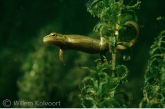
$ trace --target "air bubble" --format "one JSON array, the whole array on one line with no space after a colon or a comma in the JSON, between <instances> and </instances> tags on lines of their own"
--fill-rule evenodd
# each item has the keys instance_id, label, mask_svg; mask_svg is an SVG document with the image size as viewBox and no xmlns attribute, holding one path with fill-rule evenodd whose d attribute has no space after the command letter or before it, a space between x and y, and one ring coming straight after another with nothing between
<instances>
[{"instance_id":1,"label":"air bubble","mask_svg":"<svg viewBox=\"0 0 165 109\"><path fill-rule=\"evenodd\" d=\"M131 60L131 56L129 55L123 55L123 59L124 61L128 61Z\"/></svg>"}]
</instances>

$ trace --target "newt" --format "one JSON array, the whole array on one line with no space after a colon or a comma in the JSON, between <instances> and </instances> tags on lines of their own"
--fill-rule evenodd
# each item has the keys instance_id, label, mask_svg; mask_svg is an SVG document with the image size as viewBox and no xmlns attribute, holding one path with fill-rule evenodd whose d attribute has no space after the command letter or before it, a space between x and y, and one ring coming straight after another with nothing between
<instances>
[{"instance_id":1,"label":"newt","mask_svg":"<svg viewBox=\"0 0 165 109\"><path fill-rule=\"evenodd\" d=\"M86 53L95 54L100 53L101 51L105 52L109 51L109 44L106 44L104 50L101 50L102 44L106 42L106 39L103 37L100 38L100 41L99 39L91 38L86 36L80 35L65 35L53 32L48 35L47 35L43 38L43 42L46 44L50 44L58 46L60 48L59 55L60 60L64 63L63 58L64 49L65 50L76 50L81 51ZM127 47L123 45L127 45L128 47L132 47L136 42L138 38L140 33L140 29L138 24L136 22L132 21L128 21L124 24L127 25L131 25L135 28L136 32L135 38L133 39L129 42L122 42L118 41L116 45L116 49L119 50L123 50L127 49Z\"/></svg>"}]
</instances>

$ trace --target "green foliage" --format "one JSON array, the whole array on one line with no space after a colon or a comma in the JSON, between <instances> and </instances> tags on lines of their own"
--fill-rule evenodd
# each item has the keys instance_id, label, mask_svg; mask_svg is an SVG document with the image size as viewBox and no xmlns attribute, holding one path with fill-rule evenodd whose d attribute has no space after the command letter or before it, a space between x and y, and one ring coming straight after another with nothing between
<instances>
[{"instance_id":1,"label":"green foliage","mask_svg":"<svg viewBox=\"0 0 165 109\"><path fill-rule=\"evenodd\" d=\"M132 10L138 8L141 2L139 1L137 1L137 3L131 6L127 5L125 5L123 4L123 0L115 1L117 0L92 0L94 1L89 1L87 4L87 11L88 11L95 17L96 15L99 19L100 17L100 22L95 26L94 31L99 32L100 32L101 37L102 36L106 36L103 34L104 30L104 29L108 29L108 31L112 34L110 35L114 34L114 33L116 29L118 30L122 27L118 27L120 26L120 23L122 19L120 16L124 13L127 12L127 13L130 12L134 11ZM135 13L134 15L136 16ZM137 21L137 16L136 19Z\"/></svg>"},{"instance_id":2,"label":"green foliage","mask_svg":"<svg viewBox=\"0 0 165 109\"><path fill-rule=\"evenodd\" d=\"M145 80L145 85L143 91L143 96L144 96L140 104L140 107L155 107L160 108L165 107L165 73L165 30L161 32L155 40L152 46L151 45L150 57L148 62L148 66L147 68L144 76Z\"/></svg>"},{"instance_id":3,"label":"green foliage","mask_svg":"<svg viewBox=\"0 0 165 109\"><path fill-rule=\"evenodd\" d=\"M115 91L118 86L119 84L120 86L120 82L124 80L128 74L128 70L126 66L122 65L117 66L116 68L116 72L115 74L116 76L111 75L111 76L106 73L105 70L111 70L112 68L111 64L98 62L96 68L91 69L87 67L83 67L91 72L90 75L85 77L82 81L80 85L81 95L82 103L83 107L107 107L125 107L129 104L129 100L127 94L123 92L120 92L116 93ZM119 94L123 95L124 96L119 98L121 99L116 98ZM111 74L113 74L112 71ZM121 101L124 100L124 102Z\"/></svg>"},{"instance_id":4,"label":"green foliage","mask_svg":"<svg viewBox=\"0 0 165 109\"><path fill-rule=\"evenodd\" d=\"M125 81L128 74L128 70L126 66L122 65L120 65L116 66L116 52L117 54L116 46L119 36L119 30L126 27L126 25L122 24L121 24L123 17L123 12L129 12L138 7L140 3L139 0L135 5L131 6L127 6L123 4L123 0L115 1L117 0L92 0L94 1L89 1L87 4L87 10L92 14L90 15L96 16L100 18L100 22L94 27L94 31L100 33L100 38L101 50L105 49L107 42L109 45L109 50L112 55L112 59L110 64L107 60L103 55L102 60L104 62L98 62L96 67L92 69L87 67L84 67L89 70L90 70L91 74L83 79L81 84L80 85L81 94L82 106L85 107L127 107L129 103L129 99L128 95L124 92L116 92L117 87L120 85L125 78ZM125 61L129 60L130 56L125 54L124 59ZM127 45L122 45L124 46L128 49ZM136 16L133 16L135 20L136 20ZM118 97L118 95L122 95L122 97ZM106 40L103 39L105 38Z\"/></svg>"}]
</instances>

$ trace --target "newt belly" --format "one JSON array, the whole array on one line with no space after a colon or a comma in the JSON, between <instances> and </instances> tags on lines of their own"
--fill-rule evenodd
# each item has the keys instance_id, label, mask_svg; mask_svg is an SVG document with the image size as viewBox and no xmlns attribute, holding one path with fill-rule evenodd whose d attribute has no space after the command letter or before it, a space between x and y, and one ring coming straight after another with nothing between
<instances>
[{"instance_id":1,"label":"newt belly","mask_svg":"<svg viewBox=\"0 0 165 109\"><path fill-rule=\"evenodd\" d=\"M101 40L96 39L81 35L64 35L53 32L43 38L44 43L48 44L52 44L57 46L60 47L59 57L62 62L63 62L63 54L64 50L76 50L92 54L100 53L101 51L106 52L109 50L109 46L110 45L106 44L104 50L101 50L102 45L106 40L105 38L101 37ZM123 45L127 45L128 47L132 47L136 42L139 36L140 31L139 26L136 22L132 21L128 21L124 24L128 25L132 25L135 28L136 32L135 38L133 39L129 42L117 42L116 47L116 49L121 50L127 49L128 48Z\"/></svg>"}]
</instances>

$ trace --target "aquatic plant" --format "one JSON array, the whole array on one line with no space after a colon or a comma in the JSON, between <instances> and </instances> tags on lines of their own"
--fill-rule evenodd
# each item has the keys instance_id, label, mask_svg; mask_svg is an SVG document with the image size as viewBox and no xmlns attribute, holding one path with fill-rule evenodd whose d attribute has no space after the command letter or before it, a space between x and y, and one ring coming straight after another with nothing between
<instances>
[{"instance_id":1,"label":"aquatic plant","mask_svg":"<svg viewBox=\"0 0 165 109\"><path fill-rule=\"evenodd\" d=\"M150 57L148 61L148 65L146 70L145 72L144 79L145 77L143 92L143 98L139 106L140 107L153 107L151 108L155 107L160 108L165 107L165 30L161 32L155 40L152 46L151 47L150 53Z\"/></svg>"},{"instance_id":2,"label":"aquatic plant","mask_svg":"<svg viewBox=\"0 0 165 109\"><path fill-rule=\"evenodd\" d=\"M109 75L103 70L107 69L111 70L112 69L112 65L107 63L102 64L101 62L98 62L96 67L95 67L92 69L91 69L87 67L83 67L84 69L88 69L91 72L90 75L85 77L82 81L80 85L82 105L84 107L126 107L129 103L129 99L126 93L122 92L115 93L115 90L121 82L124 82L127 75L128 75L128 71L127 67L123 65L118 65L116 68L116 72L114 73L118 75L113 75L113 73L111 72L112 75ZM118 95L122 95L124 99L120 98L120 101L117 97ZM122 101L123 99L125 102L124 104ZM120 71L121 70L123 71Z\"/></svg>"},{"instance_id":3,"label":"aquatic plant","mask_svg":"<svg viewBox=\"0 0 165 109\"><path fill-rule=\"evenodd\" d=\"M106 34L103 33L105 28L112 34L108 35L111 36L114 34L117 35L119 30L121 29L123 25L122 24L123 15L125 15L127 13L132 13L134 17L135 22L136 21L138 20L136 15L133 10L136 9L138 9L141 2L138 0L136 4L132 5L133 6L125 5L123 4L123 0L117 0L119 1L113 0L92 0L87 3L87 11L91 13L95 18L96 15L99 19L100 17L100 22L94 27L94 31L97 32L99 32L101 36L105 36ZM127 15L126 17L131 17Z\"/></svg>"},{"instance_id":4,"label":"aquatic plant","mask_svg":"<svg viewBox=\"0 0 165 109\"><path fill-rule=\"evenodd\" d=\"M128 74L128 70L126 66L124 65L117 65L116 67L116 60L117 46L120 45L124 48L129 50L131 46L127 45L127 43L117 43L120 41L130 41L134 35L138 32L134 29L135 27L128 25L125 24L126 21L131 20L135 21L136 22L138 20L136 15L133 10L138 8L141 2L139 1L135 4L131 6L129 5L125 5L123 4L123 0L92 0L87 3L87 10L95 17L96 15L99 19L100 17L100 21L94 28L94 32L99 32L101 41L101 49L104 50L106 46L106 44L109 44L109 51L112 55L112 60L109 62L106 58L105 53L101 53L101 60L98 60L97 63L96 67L92 68L84 67L83 68L87 69L91 72L89 76L85 77L82 81L80 85L81 94L82 106L85 107L127 107L130 102L128 95L124 92L116 92L117 87L123 82L125 82ZM124 55L123 58L126 62L127 61L131 59L131 55ZM124 37L121 33L126 30L130 31L131 32L126 35L124 32Z\"/></svg>"}]
</instances>

